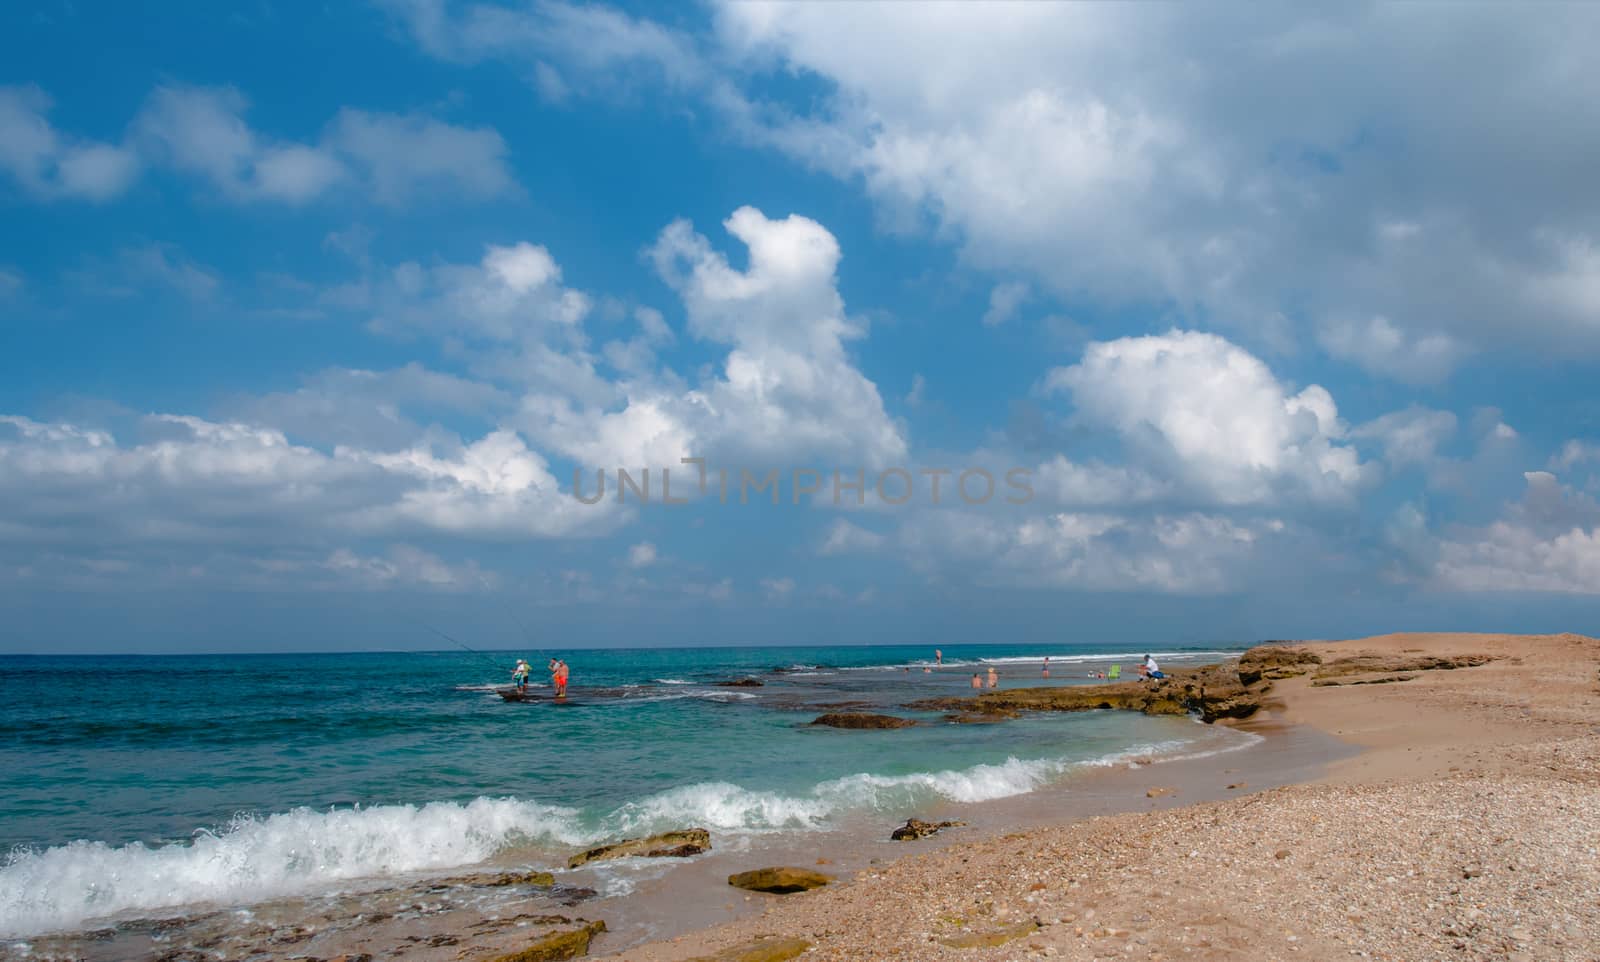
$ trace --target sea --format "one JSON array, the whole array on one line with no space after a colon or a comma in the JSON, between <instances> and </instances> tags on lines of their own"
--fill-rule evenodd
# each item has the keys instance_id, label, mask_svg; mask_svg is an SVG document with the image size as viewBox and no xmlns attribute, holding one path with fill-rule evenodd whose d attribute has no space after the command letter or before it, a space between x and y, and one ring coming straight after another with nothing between
<instances>
[{"instance_id":1,"label":"sea","mask_svg":"<svg viewBox=\"0 0 1600 962\"><path fill-rule=\"evenodd\" d=\"M122 920L243 909L271 900L333 898L483 868L563 869L567 855L592 845L686 827L708 828L721 845L744 839L832 832L862 818L885 821L1043 791L1070 791L1075 776L1134 757L1173 757L1228 750L1244 735L1188 719L1109 712L1027 716L1001 724L951 724L940 713L904 707L925 698L970 694L972 675L996 668L1001 688L1085 684L1115 663L1129 673L1146 652L1096 645L943 645L940 665L931 646L749 647L166 656L0 657L0 938L16 953L42 934L104 931ZM571 679L568 701L507 702L498 695L519 656L534 664L533 695L550 695L546 661L555 654L569 662ZM927 723L894 731L844 731L809 724L828 711L888 712ZM1164 666L1211 662L1233 652L1233 645L1154 650ZM630 860L592 883L605 895L627 892L631 872L661 872L650 860Z\"/></svg>"}]
</instances>

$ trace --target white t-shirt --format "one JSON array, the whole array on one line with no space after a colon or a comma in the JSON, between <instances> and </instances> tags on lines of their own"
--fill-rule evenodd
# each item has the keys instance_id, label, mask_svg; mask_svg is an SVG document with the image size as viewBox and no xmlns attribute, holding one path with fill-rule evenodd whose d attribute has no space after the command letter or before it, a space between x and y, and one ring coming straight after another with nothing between
<instances>
[{"instance_id":1,"label":"white t-shirt","mask_svg":"<svg viewBox=\"0 0 1600 962\"><path fill-rule=\"evenodd\" d=\"M1159 670L1157 663L1152 656L1145 659L1145 667L1152 673Z\"/></svg>"}]
</instances>

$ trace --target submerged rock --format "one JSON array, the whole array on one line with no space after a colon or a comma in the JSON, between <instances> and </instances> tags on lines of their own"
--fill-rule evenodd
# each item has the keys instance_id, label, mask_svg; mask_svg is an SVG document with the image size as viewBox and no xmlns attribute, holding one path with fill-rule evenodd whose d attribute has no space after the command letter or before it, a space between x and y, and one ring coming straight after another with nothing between
<instances>
[{"instance_id":1,"label":"submerged rock","mask_svg":"<svg viewBox=\"0 0 1600 962\"><path fill-rule=\"evenodd\" d=\"M606 931L606 923L598 920L584 924L581 928L548 933L540 937L526 948L494 957L490 962L562 962L588 954L590 944L594 936Z\"/></svg>"},{"instance_id":2,"label":"submerged rock","mask_svg":"<svg viewBox=\"0 0 1600 962\"><path fill-rule=\"evenodd\" d=\"M730 875L727 882L732 886L747 890L783 894L805 891L821 887L833 881L833 877L807 869L791 867L770 867Z\"/></svg>"},{"instance_id":3,"label":"submerged rock","mask_svg":"<svg viewBox=\"0 0 1600 962\"><path fill-rule=\"evenodd\" d=\"M714 683L717 687L733 687L737 688L750 687L765 687L762 681L752 678L745 678L737 680L721 681Z\"/></svg>"},{"instance_id":4,"label":"submerged rock","mask_svg":"<svg viewBox=\"0 0 1600 962\"><path fill-rule=\"evenodd\" d=\"M687 857L703 853L712 847L708 830L696 828L687 830L669 832L643 839L633 839L598 847L569 857L568 868L576 868L593 861L627 857Z\"/></svg>"},{"instance_id":5,"label":"submerged rock","mask_svg":"<svg viewBox=\"0 0 1600 962\"><path fill-rule=\"evenodd\" d=\"M919 724L916 720L881 714L845 712L823 714L809 724L816 726L824 726L845 729L895 729L913 727Z\"/></svg>"},{"instance_id":6,"label":"submerged rock","mask_svg":"<svg viewBox=\"0 0 1600 962\"><path fill-rule=\"evenodd\" d=\"M935 834L942 829L946 828L963 826L967 823L959 821L945 821L934 823L911 818L902 826L894 830L891 834L891 840L918 840Z\"/></svg>"},{"instance_id":7,"label":"submerged rock","mask_svg":"<svg viewBox=\"0 0 1600 962\"><path fill-rule=\"evenodd\" d=\"M528 872L494 873L476 873L468 875L443 878L429 884L429 889L434 890L452 887L471 887L476 888L499 887L514 885L528 885L548 888L555 885L555 879L550 872Z\"/></svg>"}]
</instances>

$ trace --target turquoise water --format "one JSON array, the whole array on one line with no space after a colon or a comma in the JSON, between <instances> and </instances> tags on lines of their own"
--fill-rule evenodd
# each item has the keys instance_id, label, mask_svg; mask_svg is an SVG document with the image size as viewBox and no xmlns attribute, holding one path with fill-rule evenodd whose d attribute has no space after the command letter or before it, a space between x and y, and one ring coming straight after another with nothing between
<instances>
[{"instance_id":1,"label":"turquoise water","mask_svg":"<svg viewBox=\"0 0 1600 962\"><path fill-rule=\"evenodd\" d=\"M1001 725L934 725L891 731L835 731L805 724L834 705L939 720L901 707L920 698L968 692L972 671L994 664L1005 686L1085 683L1084 673L1143 653L1053 647L949 646L942 667L930 673L932 649L877 647L563 651L573 670L569 705L506 703L494 693L519 655L543 667L546 651L0 659L5 701L0 720L0 846L10 853L0 870L0 936L69 928L106 915L207 901L231 904L358 880L453 869L508 857L554 864L574 846L694 824L722 832L809 832L861 810L908 813L934 801L977 802L1035 791L1083 765L1130 752L1177 751L1204 738L1206 729L1189 721L1110 713L1027 718ZM715 682L757 678L761 687L729 688ZM1052 678L1041 678L1039 657L1049 654Z\"/></svg>"}]
</instances>

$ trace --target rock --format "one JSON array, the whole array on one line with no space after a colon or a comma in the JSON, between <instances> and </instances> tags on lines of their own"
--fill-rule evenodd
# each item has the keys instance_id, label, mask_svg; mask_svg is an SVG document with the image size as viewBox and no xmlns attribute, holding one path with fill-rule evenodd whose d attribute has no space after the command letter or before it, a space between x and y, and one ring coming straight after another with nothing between
<instances>
[{"instance_id":1,"label":"rock","mask_svg":"<svg viewBox=\"0 0 1600 962\"><path fill-rule=\"evenodd\" d=\"M431 882L428 887L433 890L451 887L500 887L525 884L540 887L552 887L556 883L552 873L535 871L522 873L476 873L468 875L449 877Z\"/></svg>"},{"instance_id":2,"label":"rock","mask_svg":"<svg viewBox=\"0 0 1600 962\"><path fill-rule=\"evenodd\" d=\"M568 868L576 868L593 861L626 857L687 857L708 851L711 847L710 836L707 830L696 828L688 830L669 832L643 839L632 839L592 849L568 858Z\"/></svg>"},{"instance_id":3,"label":"rock","mask_svg":"<svg viewBox=\"0 0 1600 962\"><path fill-rule=\"evenodd\" d=\"M979 948L999 946L1033 934L1040 929L1038 923L1031 920L1004 928L986 932L964 933L959 935L937 938L937 942L952 948Z\"/></svg>"},{"instance_id":4,"label":"rock","mask_svg":"<svg viewBox=\"0 0 1600 962\"><path fill-rule=\"evenodd\" d=\"M833 877L807 869L791 867L771 867L730 875L727 882L732 886L747 890L783 894L806 891L823 886L833 881Z\"/></svg>"},{"instance_id":5,"label":"rock","mask_svg":"<svg viewBox=\"0 0 1600 962\"><path fill-rule=\"evenodd\" d=\"M811 947L811 943L797 938L771 938L728 948L709 956L702 956L691 959L686 962L786 962L801 955Z\"/></svg>"},{"instance_id":6,"label":"rock","mask_svg":"<svg viewBox=\"0 0 1600 962\"><path fill-rule=\"evenodd\" d=\"M1170 787L1152 787L1145 792L1147 798L1156 798L1174 795L1178 789Z\"/></svg>"},{"instance_id":7,"label":"rock","mask_svg":"<svg viewBox=\"0 0 1600 962\"><path fill-rule=\"evenodd\" d=\"M1462 877L1470 879L1482 876L1483 870L1481 865L1472 864L1462 867Z\"/></svg>"},{"instance_id":8,"label":"rock","mask_svg":"<svg viewBox=\"0 0 1600 962\"><path fill-rule=\"evenodd\" d=\"M914 720L888 715L865 713L842 712L825 714L813 720L810 724L814 726L824 726L845 729L896 729L916 726L919 723Z\"/></svg>"},{"instance_id":9,"label":"rock","mask_svg":"<svg viewBox=\"0 0 1600 962\"><path fill-rule=\"evenodd\" d=\"M1241 684L1248 686L1265 679L1279 679L1305 674L1313 666L1321 664L1321 658L1314 653L1300 649L1277 645L1263 645L1249 649L1240 656L1237 671Z\"/></svg>"},{"instance_id":10,"label":"rock","mask_svg":"<svg viewBox=\"0 0 1600 962\"><path fill-rule=\"evenodd\" d=\"M1336 659L1321 666L1312 676L1318 680L1356 675L1389 674L1442 670L1451 670L1481 666L1494 660L1491 655L1475 654L1445 657L1366 654L1360 654Z\"/></svg>"},{"instance_id":11,"label":"rock","mask_svg":"<svg viewBox=\"0 0 1600 962\"><path fill-rule=\"evenodd\" d=\"M1154 682L1130 681L1095 685L1019 689L986 692L974 697L946 697L915 702L904 706L914 710L936 710L962 715L1012 715L1024 711L1081 711L1107 709L1133 710L1152 715L1176 715L1197 714L1207 723L1223 718L1246 718L1259 711L1265 693L1260 689L1249 689L1240 682L1237 669L1229 664L1190 669L1176 669L1166 679Z\"/></svg>"},{"instance_id":12,"label":"rock","mask_svg":"<svg viewBox=\"0 0 1600 962\"><path fill-rule=\"evenodd\" d=\"M737 680L721 681L714 683L717 687L730 687L743 688L764 687L764 682L753 678L745 678Z\"/></svg>"},{"instance_id":13,"label":"rock","mask_svg":"<svg viewBox=\"0 0 1600 962\"><path fill-rule=\"evenodd\" d=\"M948 714L943 717L946 722L957 724L994 724L1002 722L1018 717L1020 713L1015 711L998 710L985 713L965 712Z\"/></svg>"},{"instance_id":14,"label":"rock","mask_svg":"<svg viewBox=\"0 0 1600 962\"><path fill-rule=\"evenodd\" d=\"M494 957L489 962L561 962L588 954L589 945L595 935L606 931L605 923L599 920L587 923L580 928L546 933L526 948Z\"/></svg>"},{"instance_id":15,"label":"rock","mask_svg":"<svg viewBox=\"0 0 1600 962\"><path fill-rule=\"evenodd\" d=\"M1248 787L1246 782L1239 782L1235 783L1230 783L1225 787L1229 790L1233 790L1242 789Z\"/></svg>"},{"instance_id":16,"label":"rock","mask_svg":"<svg viewBox=\"0 0 1600 962\"><path fill-rule=\"evenodd\" d=\"M965 826L965 822L955 821L946 821L933 823L911 818L902 826L894 830L891 834L891 840L916 840L930 836L945 828Z\"/></svg>"}]
</instances>

